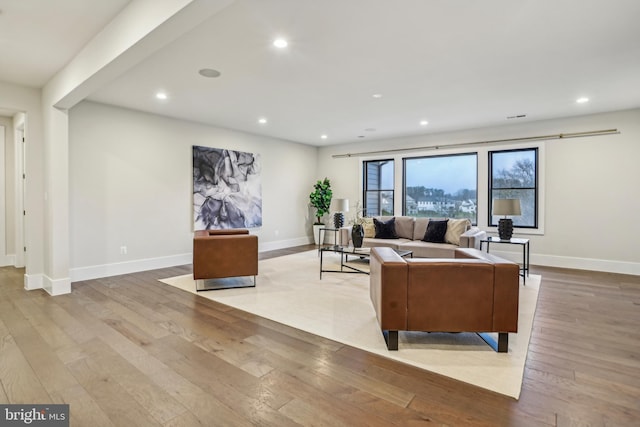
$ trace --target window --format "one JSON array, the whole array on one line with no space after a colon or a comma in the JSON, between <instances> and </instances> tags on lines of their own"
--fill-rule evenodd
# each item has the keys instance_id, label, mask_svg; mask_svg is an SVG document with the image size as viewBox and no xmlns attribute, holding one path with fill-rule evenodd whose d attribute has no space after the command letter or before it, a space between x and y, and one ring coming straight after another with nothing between
<instances>
[{"instance_id":1,"label":"window","mask_svg":"<svg viewBox=\"0 0 640 427\"><path fill-rule=\"evenodd\" d=\"M538 148L528 148L515 150L489 151L489 212L490 226L496 226L500 217L492 215L492 201L499 198L520 199L521 215L512 217L514 226L526 228L538 228Z\"/></svg>"},{"instance_id":2,"label":"window","mask_svg":"<svg viewBox=\"0 0 640 427\"><path fill-rule=\"evenodd\" d=\"M394 215L394 160L379 160L377 161L364 161L364 216Z\"/></svg>"},{"instance_id":3,"label":"window","mask_svg":"<svg viewBox=\"0 0 640 427\"><path fill-rule=\"evenodd\" d=\"M423 217L469 218L473 224L477 224L477 153L410 158L404 159L404 202L403 211L405 215Z\"/></svg>"}]
</instances>

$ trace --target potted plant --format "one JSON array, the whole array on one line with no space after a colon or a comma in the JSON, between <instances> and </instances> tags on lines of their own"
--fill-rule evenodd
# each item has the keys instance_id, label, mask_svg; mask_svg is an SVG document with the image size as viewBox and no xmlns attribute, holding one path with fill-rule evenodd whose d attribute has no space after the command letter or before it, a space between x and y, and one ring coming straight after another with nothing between
<instances>
[{"instance_id":1,"label":"potted plant","mask_svg":"<svg viewBox=\"0 0 640 427\"><path fill-rule=\"evenodd\" d=\"M321 220L322 216L329 212L332 196L331 184L329 179L325 177L324 180L318 180L314 186L314 191L309 195L311 205L315 210L315 214L316 220L313 225L314 241L317 246L319 243L319 228L325 227Z\"/></svg>"}]
</instances>

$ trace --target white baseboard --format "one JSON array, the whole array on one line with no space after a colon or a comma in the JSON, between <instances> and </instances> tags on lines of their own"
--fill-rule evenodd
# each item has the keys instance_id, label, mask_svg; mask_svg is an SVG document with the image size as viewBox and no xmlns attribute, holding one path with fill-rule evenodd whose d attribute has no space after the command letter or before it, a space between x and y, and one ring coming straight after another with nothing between
<instances>
[{"instance_id":1,"label":"white baseboard","mask_svg":"<svg viewBox=\"0 0 640 427\"><path fill-rule=\"evenodd\" d=\"M11 254L7 254L3 255L0 255L0 267L9 266L14 266L15 264L15 255Z\"/></svg>"},{"instance_id":2,"label":"white baseboard","mask_svg":"<svg viewBox=\"0 0 640 427\"><path fill-rule=\"evenodd\" d=\"M25 274L24 277L24 289L27 290L42 289L43 287L43 275L41 274L37 274L33 275Z\"/></svg>"},{"instance_id":3,"label":"white baseboard","mask_svg":"<svg viewBox=\"0 0 640 427\"><path fill-rule=\"evenodd\" d=\"M52 279L45 275L44 274L43 279L42 288L48 293L52 296L67 294L71 293L71 282L69 278L56 279Z\"/></svg>"},{"instance_id":4,"label":"white baseboard","mask_svg":"<svg viewBox=\"0 0 640 427\"><path fill-rule=\"evenodd\" d=\"M614 273L636 275L640 275L640 263L627 262L623 261L606 260L570 257L564 257L548 255L532 255L532 264L555 267L575 269L597 271Z\"/></svg>"},{"instance_id":5,"label":"white baseboard","mask_svg":"<svg viewBox=\"0 0 640 427\"><path fill-rule=\"evenodd\" d=\"M192 253L163 257L130 261L117 263L74 268L70 269L70 281L75 282L138 272L150 270L190 264L192 263ZM306 235L306 237L270 242L259 244L259 252L288 248L312 243L312 239Z\"/></svg>"},{"instance_id":6,"label":"white baseboard","mask_svg":"<svg viewBox=\"0 0 640 427\"><path fill-rule=\"evenodd\" d=\"M70 269L70 276L71 282L81 281L132 273L170 267L192 263L192 253L155 258L129 261L118 263L92 266L75 268Z\"/></svg>"},{"instance_id":7,"label":"white baseboard","mask_svg":"<svg viewBox=\"0 0 640 427\"><path fill-rule=\"evenodd\" d=\"M298 246L305 245L313 243L313 239L309 237L302 237L300 238L290 239L264 243L259 243L259 252L263 252L273 250L283 249Z\"/></svg>"},{"instance_id":8,"label":"white baseboard","mask_svg":"<svg viewBox=\"0 0 640 427\"><path fill-rule=\"evenodd\" d=\"M148 259L137 260L119 263L76 268L71 268L69 283L74 282L150 270L190 264L192 263L192 253ZM535 265L597 271L636 275L640 275L640 263L604 260L536 254L531 253L530 264ZM265 243L258 246L260 252L287 248L314 243L310 237L304 237ZM32 289L43 288L43 277L25 275L25 289ZM491 253L518 263L522 263L522 252L509 252L492 250ZM58 294L53 292L64 292L66 285L63 278L55 284L48 279L45 279L47 286L51 286L51 295Z\"/></svg>"},{"instance_id":9,"label":"white baseboard","mask_svg":"<svg viewBox=\"0 0 640 427\"><path fill-rule=\"evenodd\" d=\"M621 261L584 258L561 256L538 254L530 253L530 264L542 266L564 268L615 273L635 275L640 275L640 263ZM491 253L514 262L522 263L523 256L521 251L517 252L496 251L492 250Z\"/></svg>"}]
</instances>

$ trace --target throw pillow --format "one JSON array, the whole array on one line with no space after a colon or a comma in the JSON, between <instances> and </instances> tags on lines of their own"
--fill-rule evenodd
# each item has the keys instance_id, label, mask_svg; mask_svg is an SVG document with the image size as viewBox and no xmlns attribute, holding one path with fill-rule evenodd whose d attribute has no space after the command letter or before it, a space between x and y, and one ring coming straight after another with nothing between
<instances>
[{"instance_id":1,"label":"throw pillow","mask_svg":"<svg viewBox=\"0 0 640 427\"><path fill-rule=\"evenodd\" d=\"M364 231L364 237L367 238L371 238L375 237L376 231L375 233L375 228L373 220L373 218L365 217L363 218L362 219L362 224Z\"/></svg>"},{"instance_id":2,"label":"throw pillow","mask_svg":"<svg viewBox=\"0 0 640 427\"><path fill-rule=\"evenodd\" d=\"M460 236L472 225L468 219L449 219L445 236L445 242L456 245L460 246Z\"/></svg>"},{"instance_id":3,"label":"throw pillow","mask_svg":"<svg viewBox=\"0 0 640 427\"><path fill-rule=\"evenodd\" d=\"M375 238L386 239L394 239L398 238L395 229L395 218L392 218L387 221L381 221L375 218L373 220L375 228Z\"/></svg>"},{"instance_id":4,"label":"throw pillow","mask_svg":"<svg viewBox=\"0 0 640 427\"><path fill-rule=\"evenodd\" d=\"M423 241L435 243L445 243L445 236L447 229L448 218L447 220L430 220L428 224L426 232L424 236Z\"/></svg>"}]
</instances>

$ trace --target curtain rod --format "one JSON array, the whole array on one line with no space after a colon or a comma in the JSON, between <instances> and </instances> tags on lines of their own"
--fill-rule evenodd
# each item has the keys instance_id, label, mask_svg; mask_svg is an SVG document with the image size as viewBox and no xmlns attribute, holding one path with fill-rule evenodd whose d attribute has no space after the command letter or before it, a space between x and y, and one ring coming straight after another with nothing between
<instances>
[{"instance_id":1,"label":"curtain rod","mask_svg":"<svg viewBox=\"0 0 640 427\"><path fill-rule=\"evenodd\" d=\"M561 139L581 137L609 135L621 133L616 129L608 129L604 130L600 130L580 132L565 133L527 137L514 138L491 140L439 145L422 147L417 147L393 149L354 153L338 154L332 155L333 158L347 158L357 156L381 154L399 153L412 151L435 150L442 148L458 147L462 147L509 142L525 142L542 140Z\"/></svg>"}]
</instances>

